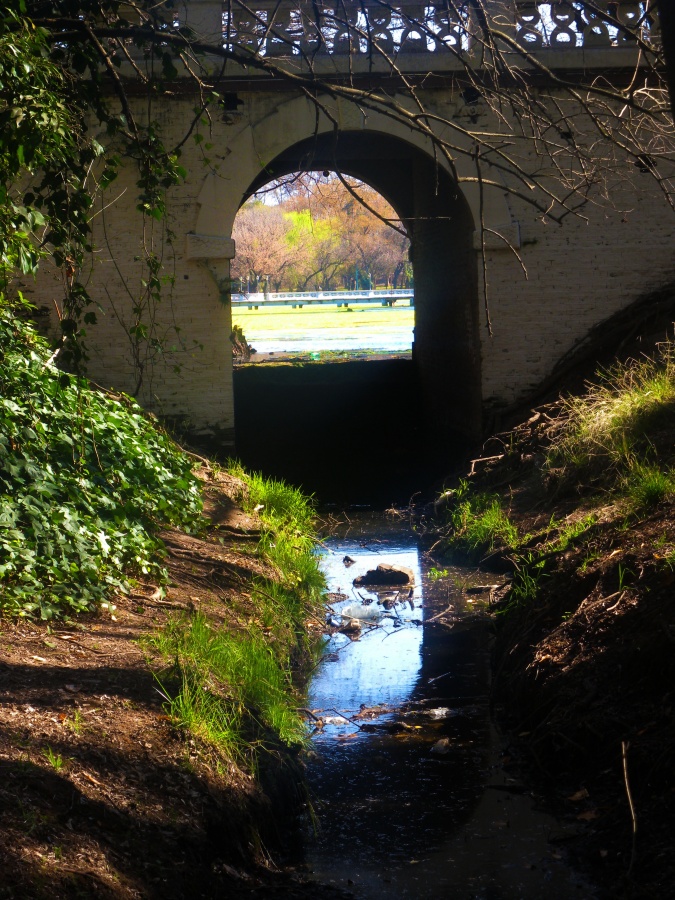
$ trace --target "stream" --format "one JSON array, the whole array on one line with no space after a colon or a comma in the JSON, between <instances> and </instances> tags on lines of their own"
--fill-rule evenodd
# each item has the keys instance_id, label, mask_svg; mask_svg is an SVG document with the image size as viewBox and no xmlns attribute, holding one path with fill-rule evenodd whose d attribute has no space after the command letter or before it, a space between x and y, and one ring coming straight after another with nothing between
<instances>
[{"instance_id":1,"label":"stream","mask_svg":"<svg viewBox=\"0 0 675 900\"><path fill-rule=\"evenodd\" d=\"M482 611L490 590L484 586L495 579L468 569L451 568L440 578L404 518L349 513L349 521L325 542L321 561L329 583L333 623L346 623L341 613L362 615L360 633L333 633L310 686L308 706L319 719L307 774L315 821L305 828L304 869L310 877L365 898L483 898L491 900L592 898L594 892L566 862L563 848L566 835L557 821L538 809L532 794L509 763L507 748L492 723L489 706L490 674L490 626ZM415 588L374 593L352 584L354 578L384 562L412 568Z\"/></svg>"},{"instance_id":2,"label":"stream","mask_svg":"<svg viewBox=\"0 0 675 900\"><path fill-rule=\"evenodd\" d=\"M349 351L368 350L383 353L399 353L411 350L414 335L411 326L392 326L388 330L371 335L347 334L342 330L332 329L315 329L311 332L291 331L280 338L278 331L253 330L245 335L257 353L301 353L327 351Z\"/></svg>"}]
</instances>

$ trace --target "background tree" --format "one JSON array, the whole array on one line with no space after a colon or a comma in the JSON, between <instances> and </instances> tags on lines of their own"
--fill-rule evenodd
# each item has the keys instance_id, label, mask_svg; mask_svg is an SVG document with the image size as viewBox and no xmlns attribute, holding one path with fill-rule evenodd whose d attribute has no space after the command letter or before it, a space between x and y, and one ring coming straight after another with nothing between
<instances>
[{"instance_id":1,"label":"background tree","mask_svg":"<svg viewBox=\"0 0 675 900\"><path fill-rule=\"evenodd\" d=\"M373 189L355 179L334 174L298 173L288 178L274 182L262 193L267 202L254 199L243 206L235 221L234 235L238 252L233 263L233 277L243 283L249 279L252 289L257 290L260 280L251 275L259 261L276 286L288 290L330 290L338 287L365 288L396 283L406 273L409 242L392 207Z\"/></svg>"},{"instance_id":2,"label":"background tree","mask_svg":"<svg viewBox=\"0 0 675 900\"><path fill-rule=\"evenodd\" d=\"M286 269L294 259L294 250L301 249L296 245L295 249L288 239L290 225L279 206L269 206L257 200L244 206L237 217L233 234L237 249L237 253L233 267L233 277L240 280L244 290L259 291L265 287L267 278L271 278L277 284L281 283Z\"/></svg>"}]
</instances>

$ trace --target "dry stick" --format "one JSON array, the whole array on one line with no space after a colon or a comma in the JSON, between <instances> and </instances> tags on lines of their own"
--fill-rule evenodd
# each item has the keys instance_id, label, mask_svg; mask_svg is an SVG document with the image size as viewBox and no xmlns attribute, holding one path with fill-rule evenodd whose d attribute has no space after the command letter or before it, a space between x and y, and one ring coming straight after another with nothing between
<instances>
[{"instance_id":1,"label":"dry stick","mask_svg":"<svg viewBox=\"0 0 675 900\"><path fill-rule=\"evenodd\" d=\"M480 227L481 255L483 282L483 290L484 308L486 319L486 325L489 337L493 336L488 297L487 262L486 258L485 235L484 206L484 194L483 183L480 159L480 148L476 144L475 153L475 158L479 189L479 205Z\"/></svg>"},{"instance_id":2,"label":"dry stick","mask_svg":"<svg viewBox=\"0 0 675 900\"><path fill-rule=\"evenodd\" d=\"M325 86L327 93L334 97L344 96L361 106L375 109L399 121L403 121L420 131L432 140L434 147L440 147L452 168L452 160L448 153L446 142L439 139L429 126L429 122L439 117L431 116L423 110L421 114L412 113L393 101L381 108L379 101L374 104L367 102L371 97L371 90L366 92L331 84ZM546 209L537 201L504 184L495 184L499 188L516 194L527 202L532 204L545 215L559 222L559 217L553 215L551 209L557 203L569 212L574 212L566 206L566 200L555 196L541 183L535 180L534 184L513 158L507 155L498 147L485 143L486 149L502 158L505 165L492 161L491 166L512 172L532 190L535 185L551 199L551 203ZM319 101L314 90L305 84L306 79L298 75L293 75L284 71L285 76L298 84L318 109L320 106L331 122L333 119ZM443 124L471 138L476 144L483 145L485 135L471 134L452 120L442 119ZM266 60L256 59L258 66L273 73L274 67ZM456 152L474 156L473 152L462 147L452 147ZM257 20L255 12L250 11L245 3L240 0L239 5ZM227 54L236 61L236 54ZM461 179L476 182L479 179ZM395 65L384 53L390 64ZM199 49L201 45L194 44L195 48ZM494 183L481 179L486 184ZM349 28L349 22L342 23ZM413 91L412 95L420 105ZM402 73L394 67L402 78ZM334 122L336 130L339 126Z\"/></svg>"},{"instance_id":3,"label":"dry stick","mask_svg":"<svg viewBox=\"0 0 675 900\"><path fill-rule=\"evenodd\" d=\"M296 712L305 714L313 719L314 721L319 722L321 721L319 717L306 707L296 707Z\"/></svg>"},{"instance_id":4,"label":"dry stick","mask_svg":"<svg viewBox=\"0 0 675 900\"><path fill-rule=\"evenodd\" d=\"M521 255L513 244L503 235L500 232L485 226L483 230L486 233L493 234L504 242L510 251L514 254L522 269L526 280L528 279L528 272Z\"/></svg>"},{"instance_id":5,"label":"dry stick","mask_svg":"<svg viewBox=\"0 0 675 900\"><path fill-rule=\"evenodd\" d=\"M326 711L331 712L335 712L339 716L344 719L351 724L355 726L360 730L362 730L362 726L359 725L353 718L346 716L342 713L340 713L337 709L333 708L326 708L325 712Z\"/></svg>"},{"instance_id":6,"label":"dry stick","mask_svg":"<svg viewBox=\"0 0 675 900\"><path fill-rule=\"evenodd\" d=\"M632 825L632 844L630 861L626 876L630 877L632 872L636 856L637 819L634 804L630 787L628 772L627 755L630 743L626 741L622 741L622 753L623 771L625 788L630 810Z\"/></svg>"},{"instance_id":7,"label":"dry stick","mask_svg":"<svg viewBox=\"0 0 675 900\"><path fill-rule=\"evenodd\" d=\"M455 603L449 605L446 609L430 618L424 620L424 624L427 624L441 618L449 613L455 609Z\"/></svg>"}]
</instances>

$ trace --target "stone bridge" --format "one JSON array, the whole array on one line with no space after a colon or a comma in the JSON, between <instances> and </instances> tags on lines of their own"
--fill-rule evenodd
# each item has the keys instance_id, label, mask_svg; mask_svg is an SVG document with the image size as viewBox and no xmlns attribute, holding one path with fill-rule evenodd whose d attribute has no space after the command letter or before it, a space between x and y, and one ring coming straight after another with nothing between
<instances>
[{"instance_id":1,"label":"stone bridge","mask_svg":"<svg viewBox=\"0 0 675 900\"><path fill-rule=\"evenodd\" d=\"M87 281L103 312L87 337L92 349L91 376L100 383L133 392L143 372L139 398L158 414L186 419L189 427L229 446L235 437L229 268L236 251L231 236L235 217L244 200L271 180L295 171L338 170L367 182L390 201L411 235L415 285L415 357L421 393L419 408L426 408L443 440L457 433L474 438L480 432L482 412L527 397L590 328L675 276L672 215L654 179L627 165L610 178L611 198L591 193L581 213L555 225L511 188L508 178L493 170L484 185L477 177L467 130L489 133L502 127L495 113L461 82L466 65L480 69L485 48L474 45L468 25L472 6L455 9L442 2L312 4L304 0L257 0L225 6L218 0L191 0L171 6L169 26L188 25L203 41L240 48L288 73L287 80L263 68L214 58L206 62L223 100L200 129L205 140L183 142L181 161L188 178L170 191L168 225L173 233L170 243L161 222L141 236L132 166L102 196L95 221L97 247ZM523 73L536 84L536 60L566 77L630 80L640 76L641 54L629 36L571 5L519 2L493 4L501 26L530 51L533 62ZM163 344L135 345L128 335L144 270L138 254L142 238L164 257L164 274L171 277L151 324ZM153 100L149 115L161 124L169 144L181 142L193 123L197 95L193 81L179 74L170 96ZM371 108L329 89L331 83L383 90L406 111L423 103L428 131L412 127L383 108ZM657 21L646 16L644 2L596 3L649 41L658 41ZM451 163L438 154L433 135L448 135L465 147ZM540 173L544 164L531 141L518 147L520 165ZM321 77L327 87L314 97L300 79L310 73ZM43 276L35 289L39 300L49 300L51 276ZM484 298L486 278L492 334L488 334ZM147 101L139 94L134 101L142 118ZM133 95L133 68L123 70ZM138 56L137 66L152 65Z\"/></svg>"}]
</instances>

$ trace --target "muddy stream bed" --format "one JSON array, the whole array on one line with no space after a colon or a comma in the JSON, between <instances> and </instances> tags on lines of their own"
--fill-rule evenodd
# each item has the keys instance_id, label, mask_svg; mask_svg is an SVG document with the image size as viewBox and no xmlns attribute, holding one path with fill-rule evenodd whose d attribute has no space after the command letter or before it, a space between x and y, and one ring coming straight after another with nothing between
<instances>
[{"instance_id":1,"label":"muddy stream bed","mask_svg":"<svg viewBox=\"0 0 675 900\"><path fill-rule=\"evenodd\" d=\"M344 610L362 615L360 633L333 633L311 684L307 705L322 722L315 734L307 774L315 821L305 826L303 869L315 880L348 890L358 897L471 898L563 898L595 896L592 888L568 865L563 847L568 836L556 821L538 808L538 800L521 780L490 717L490 623L482 610L490 591L479 589L496 580L467 569L451 568L441 579L404 520L349 512L349 521L324 543L323 567L329 581L334 623L345 623ZM374 592L353 585L353 579L383 562L412 568L415 587Z\"/></svg>"}]
</instances>

